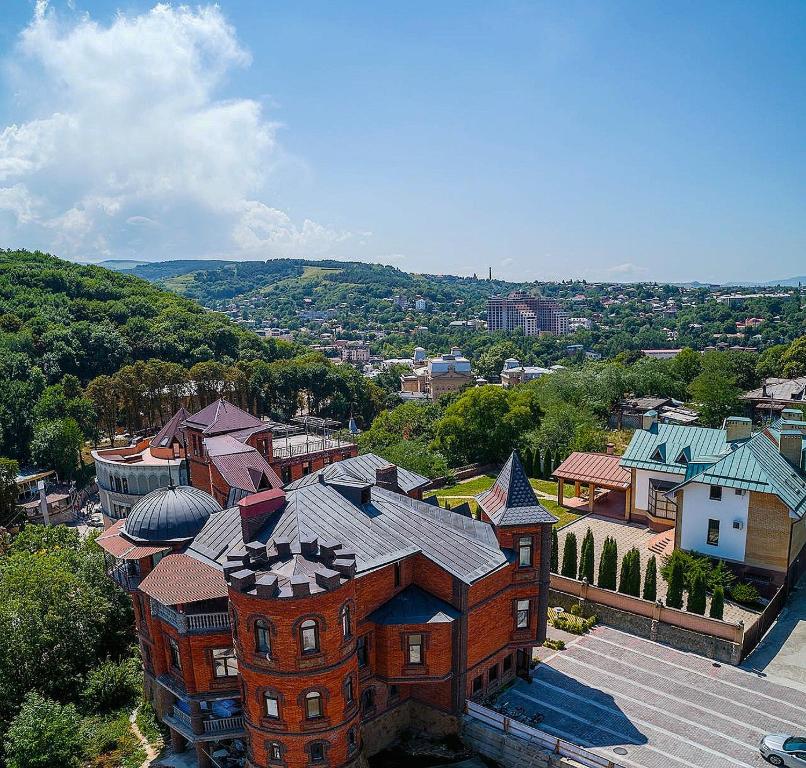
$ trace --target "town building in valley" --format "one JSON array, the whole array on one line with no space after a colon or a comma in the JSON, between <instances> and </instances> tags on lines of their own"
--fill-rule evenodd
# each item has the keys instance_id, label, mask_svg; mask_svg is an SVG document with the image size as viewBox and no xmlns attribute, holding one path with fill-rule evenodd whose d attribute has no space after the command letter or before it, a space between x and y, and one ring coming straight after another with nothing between
<instances>
[{"instance_id":1,"label":"town building in valley","mask_svg":"<svg viewBox=\"0 0 806 768\"><path fill-rule=\"evenodd\" d=\"M477 497L483 519L476 520L417 499L426 480L369 455L334 464L280 488L261 489L224 510L212 496L194 487L168 487L148 495L97 540L106 553L109 573L131 593L145 672L145 693L170 731L174 750L194 749L200 768L211 768L211 754L249 768L366 765L366 758L385 748L405 730L420 729L436 734L456 733L466 699L488 695L529 670L532 647L545 639L553 516L537 501L518 458L513 453L491 489Z\"/></svg>"},{"instance_id":2,"label":"town building in valley","mask_svg":"<svg viewBox=\"0 0 806 768\"><path fill-rule=\"evenodd\" d=\"M476 378L472 371L471 364L458 348L453 348L450 353L425 360L422 364L416 365L411 372L403 373L400 378L401 384L401 393L405 399L415 399L419 398L436 401L441 395L459 390L476 383Z\"/></svg>"},{"instance_id":3,"label":"town building in valley","mask_svg":"<svg viewBox=\"0 0 806 768\"><path fill-rule=\"evenodd\" d=\"M561 309L560 303L556 300L534 295L524 291L516 291L507 296L492 296L488 299L487 310L487 330L491 332L520 330L527 336L537 336L543 333L558 335L565 335L569 333L570 314Z\"/></svg>"}]
</instances>

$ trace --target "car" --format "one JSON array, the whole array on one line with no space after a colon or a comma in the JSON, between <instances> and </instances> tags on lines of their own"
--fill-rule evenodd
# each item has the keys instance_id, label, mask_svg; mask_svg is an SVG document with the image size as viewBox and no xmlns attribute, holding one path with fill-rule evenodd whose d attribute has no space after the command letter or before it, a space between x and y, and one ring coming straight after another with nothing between
<instances>
[{"instance_id":1,"label":"car","mask_svg":"<svg viewBox=\"0 0 806 768\"><path fill-rule=\"evenodd\" d=\"M762 756L773 765L788 768L806 768L806 736L797 737L787 734L767 734L761 741L759 747Z\"/></svg>"}]
</instances>

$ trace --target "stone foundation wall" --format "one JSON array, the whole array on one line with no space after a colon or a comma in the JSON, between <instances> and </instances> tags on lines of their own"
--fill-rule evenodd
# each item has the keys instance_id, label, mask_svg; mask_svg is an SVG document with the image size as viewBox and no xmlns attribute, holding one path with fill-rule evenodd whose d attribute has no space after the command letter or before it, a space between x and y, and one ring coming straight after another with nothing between
<instances>
[{"instance_id":1,"label":"stone foundation wall","mask_svg":"<svg viewBox=\"0 0 806 768\"><path fill-rule=\"evenodd\" d=\"M370 721L362 724L361 731L364 755L370 757L395 744L404 731L410 730L416 733L425 733L432 737L439 737L458 733L460 728L459 718L410 699L391 710L387 711Z\"/></svg>"}]
</instances>

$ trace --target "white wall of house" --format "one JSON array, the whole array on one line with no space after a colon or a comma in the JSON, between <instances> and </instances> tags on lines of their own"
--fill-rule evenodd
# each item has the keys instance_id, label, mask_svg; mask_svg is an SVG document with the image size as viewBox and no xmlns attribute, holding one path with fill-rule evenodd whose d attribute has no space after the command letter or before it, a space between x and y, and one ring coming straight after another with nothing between
<instances>
[{"instance_id":1,"label":"white wall of house","mask_svg":"<svg viewBox=\"0 0 806 768\"><path fill-rule=\"evenodd\" d=\"M712 557L742 562L745 555L746 535L750 494L746 492L738 496L733 488L722 487L722 500L710 500L710 485L693 482L683 490L682 514L678 514L678 524L681 528L680 537L681 549L699 552ZM719 520L719 544L715 546L707 544L709 519ZM741 521L742 527L736 530L733 526L734 521Z\"/></svg>"},{"instance_id":2,"label":"white wall of house","mask_svg":"<svg viewBox=\"0 0 806 768\"><path fill-rule=\"evenodd\" d=\"M636 469L636 481L634 490L635 496L635 507L642 510L646 511L648 507L649 481L653 479L677 484L683 482L684 478L683 474L676 474L657 471L651 471L640 469Z\"/></svg>"}]
</instances>

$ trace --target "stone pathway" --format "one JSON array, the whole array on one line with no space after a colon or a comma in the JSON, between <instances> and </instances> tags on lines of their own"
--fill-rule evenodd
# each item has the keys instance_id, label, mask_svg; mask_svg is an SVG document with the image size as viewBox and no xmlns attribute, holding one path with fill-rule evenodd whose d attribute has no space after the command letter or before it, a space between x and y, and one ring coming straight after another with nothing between
<instances>
[{"instance_id":1,"label":"stone pathway","mask_svg":"<svg viewBox=\"0 0 806 768\"><path fill-rule=\"evenodd\" d=\"M149 768L155 760L159 757L159 753L155 747L145 738L138 726L136 720L140 707L138 706L132 712L129 719L131 729L135 736L146 753L146 760L141 764L140 768Z\"/></svg>"}]
</instances>

